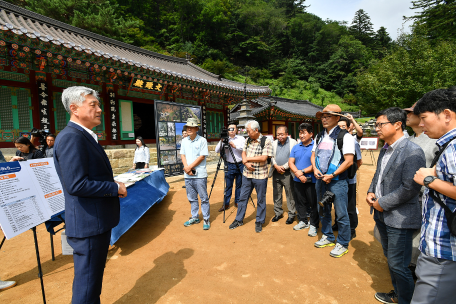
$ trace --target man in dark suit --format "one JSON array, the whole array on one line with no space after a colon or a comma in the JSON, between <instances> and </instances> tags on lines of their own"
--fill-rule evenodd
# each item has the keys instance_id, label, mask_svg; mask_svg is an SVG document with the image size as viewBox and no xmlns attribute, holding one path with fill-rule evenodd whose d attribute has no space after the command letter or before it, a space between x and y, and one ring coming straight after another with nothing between
<instances>
[{"instance_id":1,"label":"man in dark suit","mask_svg":"<svg viewBox=\"0 0 456 304\"><path fill-rule=\"evenodd\" d=\"M418 197L421 186L413 181L414 173L420 168L426 165L424 152L419 146L406 139L404 133L406 122L406 114L402 109L395 107L381 111L377 114L375 127L380 139L384 140L386 144L381 150L378 160L377 169L369 189L366 200L374 211L374 219L380 234L384 254L387 259L394 290L388 293L376 293L374 298L383 303L410 303L414 289L414 282L412 274L408 267L412 256L412 243L414 231L420 227L421 219L421 212Z\"/></svg>"},{"instance_id":2,"label":"man in dark suit","mask_svg":"<svg viewBox=\"0 0 456 304\"><path fill-rule=\"evenodd\" d=\"M54 147L54 156L55 167L63 187L65 199L66 234L68 238L68 242L74 250L74 275L72 303L100 303L100 297L104 270L110 241L111 229L118 224L120 213L119 197L124 197L128 194L124 184L114 182L112 169L108 158L102 147L98 143L97 137L92 129L101 123L101 108L95 91L85 87L71 87L64 90L62 94L62 101L65 108L70 114L70 120L68 124L57 136Z\"/></svg>"}]
</instances>

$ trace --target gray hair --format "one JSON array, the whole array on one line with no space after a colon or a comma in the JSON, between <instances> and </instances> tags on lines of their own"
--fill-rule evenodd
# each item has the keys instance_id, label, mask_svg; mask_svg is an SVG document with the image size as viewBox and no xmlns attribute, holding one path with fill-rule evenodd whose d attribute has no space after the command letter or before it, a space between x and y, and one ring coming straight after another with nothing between
<instances>
[{"instance_id":1,"label":"gray hair","mask_svg":"<svg viewBox=\"0 0 456 304\"><path fill-rule=\"evenodd\" d=\"M258 129L256 130L260 131L260 126L258 122L254 120L251 120L247 122L246 125L246 129L250 124L250 128L253 129Z\"/></svg>"},{"instance_id":2,"label":"gray hair","mask_svg":"<svg viewBox=\"0 0 456 304\"><path fill-rule=\"evenodd\" d=\"M81 86L71 86L73 87L69 87L63 91L62 96L62 102L64 107L67 112L71 114L70 107L71 104L80 105L84 102L86 94L87 95L92 95L96 98L98 99L98 93L94 90L93 89Z\"/></svg>"}]
</instances>

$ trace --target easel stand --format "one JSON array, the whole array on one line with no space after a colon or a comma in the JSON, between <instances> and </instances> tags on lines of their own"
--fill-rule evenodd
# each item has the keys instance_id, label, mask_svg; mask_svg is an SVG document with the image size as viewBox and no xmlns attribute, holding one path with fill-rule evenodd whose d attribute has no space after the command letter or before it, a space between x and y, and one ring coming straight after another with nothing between
<instances>
[{"instance_id":1,"label":"easel stand","mask_svg":"<svg viewBox=\"0 0 456 304\"><path fill-rule=\"evenodd\" d=\"M220 152L220 157L218 162L216 171L215 176L213 182L211 186L211 190L209 195L209 199L210 199L212 192L217 176L218 172L220 169L221 163L223 159L224 165L224 169L222 170L226 173L228 170L225 151L227 147L230 152L232 157L240 174L242 174L241 169L240 171L239 163L237 162L231 147L228 143L229 142L223 142L223 139L222 142ZM226 212L225 207L226 207L225 203L226 181L226 175L224 178L224 186L223 207L223 223L227 222L226 221L225 212ZM255 209L255 205L253 200L250 195L249 197L253 206Z\"/></svg>"},{"instance_id":2,"label":"easel stand","mask_svg":"<svg viewBox=\"0 0 456 304\"><path fill-rule=\"evenodd\" d=\"M370 150L366 149L362 151L366 151L370 156L371 162L372 160L372 165L375 166L376 164L375 156L374 155L373 150Z\"/></svg>"},{"instance_id":3,"label":"easel stand","mask_svg":"<svg viewBox=\"0 0 456 304\"><path fill-rule=\"evenodd\" d=\"M43 279L43 277L41 265L39 251L38 242L37 238L36 227L31 228L31 229L33 232L35 245L36 253L38 268L38 276L40 279L41 287L43 302L44 304L46 303L44 286ZM0 244L0 249L1 249L6 239L6 236L4 236L2 241Z\"/></svg>"},{"instance_id":4,"label":"easel stand","mask_svg":"<svg viewBox=\"0 0 456 304\"><path fill-rule=\"evenodd\" d=\"M33 232L35 245L36 253L38 268L38 276L40 279L42 295L43 299L43 303L46 303L44 285L43 280L43 276L40 259L38 243L36 229L36 227L31 228L31 229Z\"/></svg>"}]
</instances>

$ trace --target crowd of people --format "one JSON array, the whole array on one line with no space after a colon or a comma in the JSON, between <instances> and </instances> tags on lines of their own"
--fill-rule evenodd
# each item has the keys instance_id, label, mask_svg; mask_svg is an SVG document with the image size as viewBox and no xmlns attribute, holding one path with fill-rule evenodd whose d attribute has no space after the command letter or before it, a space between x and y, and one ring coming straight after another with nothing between
<instances>
[{"instance_id":1,"label":"crowd of people","mask_svg":"<svg viewBox=\"0 0 456 304\"><path fill-rule=\"evenodd\" d=\"M456 277L456 127L456 89L436 89L426 94L410 108L402 109L394 107L377 112L375 127L379 137L385 143L380 152L375 173L365 197L378 230L384 254L387 259L393 291L375 293L375 298L382 303L452 303L452 289ZM227 138L220 141L216 148L226 163L224 200L219 212L229 209L233 187L235 191L234 205L237 209L236 217L228 229L243 227L246 209L254 189L257 195L255 231L261 233L265 221L268 178L272 178L274 210L273 223L283 219L283 191L286 197L288 216L285 223L297 231L309 228L308 237L317 237L320 228L322 237L313 244L319 250L330 247L329 255L337 259L348 253L349 242L355 237L358 224L356 194L356 171L362 164L359 140L363 137L362 130L351 115L343 115L339 106L331 104L316 114L324 129L317 134L310 123L302 123L299 127L299 139L290 138L286 125L276 128L277 139L272 142L261 133L259 122L253 120L246 123L247 138L237 135L237 125L229 125ZM128 196L125 184L114 181L109 161L92 129L100 123L101 108L95 90L83 87L70 87L63 92L62 101L70 116L69 124L57 137L50 135L46 138L47 148L38 150L28 138L22 137L14 141L18 151L11 161L23 161L36 158L53 157L57 173L64 187L66 219L66 231L68 242L74 250L74 277L72 303L99 302L111 230L118 224L120 212L119 197ZM210 230L210 207L207 189L206 157L209 153L206 139L198 134L198 120L190 117L185 126L186 137L182 140L180 154L184 169L186 194L191 206L191 217L183 225L188 227L199 223L200 199L204 230ZM148 149L142 138L138 137L133 167L138 168L148 167L150 157ZM419 239L420 254L416 262L416 284L409 266L412 260L412 242ZM0 281L0 291L16 285L14 281ZM415 132L410 137L405 129L407 125ZM334 207L335 223L333 224L331 212ZM0 162L5 161L0 153Z\"/></svg>"},{"instance_id":2,"label":"crowd of people","mask_svg":"<svg viewBox=\"0 0 456 304\"><path fill-rule=\"evenodd\" d=\"M451 303L451 287L456 279L456 143L451 142L456 138L456 89L438 89L426 94L410 108L402 109L394 107L377 112L375 127L379 137L385 143L379 155L375 174L370 184L366 199L380 236L383 252L387 260L393 289L389 292L377 292L374 297L381 303ZM255 188L257 196L255 231L261 233L265 220L268 177L272 179L274 210L273 223L283 218L283 191L286 197L288 217L285 223L290 226L297 220L294 230L308 229L308 237L316 237L319 227L323 236L313 244L317 248L331 247L330 256L340 258L348 252L350 241L355 237L358 224L356 193L356 171L362 164L361 151L359 142L363 135L362 129L350 114L344 115L339 106L331 104L316 114L325 129L316 135L311 124L303 122L299 127L299 141L290 137L286 126L279 126L276 130L276 140L272 142L261 133L259 123L253 120L246 123L247 140L237 134L237 125L228 126L228 139L219 141L215 151L221 155L226 163L224 202L219 212L229 209L233 186L236 181L234 204L237 208L237 214L229 229L235 229L242 226L250 195ZM198 195L200 196L206 230L210 228L209 217L209 203L206 190L207 178L205 159L208 154L207 141L196 133L199 127L195 124L195 129L183 143L181 154L184 165L188 199L191 203L192 216L184 225L188 227L198 223ZM414 239L419 241L420 254L416 264L416 284L410 265L412 261L412 244ZM407 125L415 132L410 136L406 130ZM335 222L333 225L331 212L334 207Z\"/></svg>"}]
</instances>

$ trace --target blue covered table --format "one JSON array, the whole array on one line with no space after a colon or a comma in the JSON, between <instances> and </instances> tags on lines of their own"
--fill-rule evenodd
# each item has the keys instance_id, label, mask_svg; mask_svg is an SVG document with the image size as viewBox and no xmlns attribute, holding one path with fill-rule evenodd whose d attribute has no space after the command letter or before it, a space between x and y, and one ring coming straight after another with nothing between
<instances>
[{"instance_id":1,"label":"blue covered table","mask_svg":"<svg viewBox=\"0 0 456 304\"><path fill-rule=\"evenodd\" d=\"M119 223L112 231L110 244L112 245L127 231L155 204L163 200L163 198L168 194L169 186L165 179L164 170L158 170L153 172L147 177L127 188L128 194L126 198L120 198L120 219ZM51 220L46 222L46 228L51 234L51 240L54 233L54 228L62 222L61 218L64 218L64 212L52 216Z\"/></svg>"},{"instance_id":2,"label":"blue covered table","mask_svg":"<svg viewBox=\"0 0 456 304\"><path fill-rule=\"evenodd\" d=\"M159 202L168 194L169 186L165 179L164 170L158 170L153 172L147 177L131 186L127 188L128 194L126 198L120 198L120 220L118 225L112 229L111 240L110 244L112 245L148 211L150 207Z\"/></svg>"}]
</instances>

